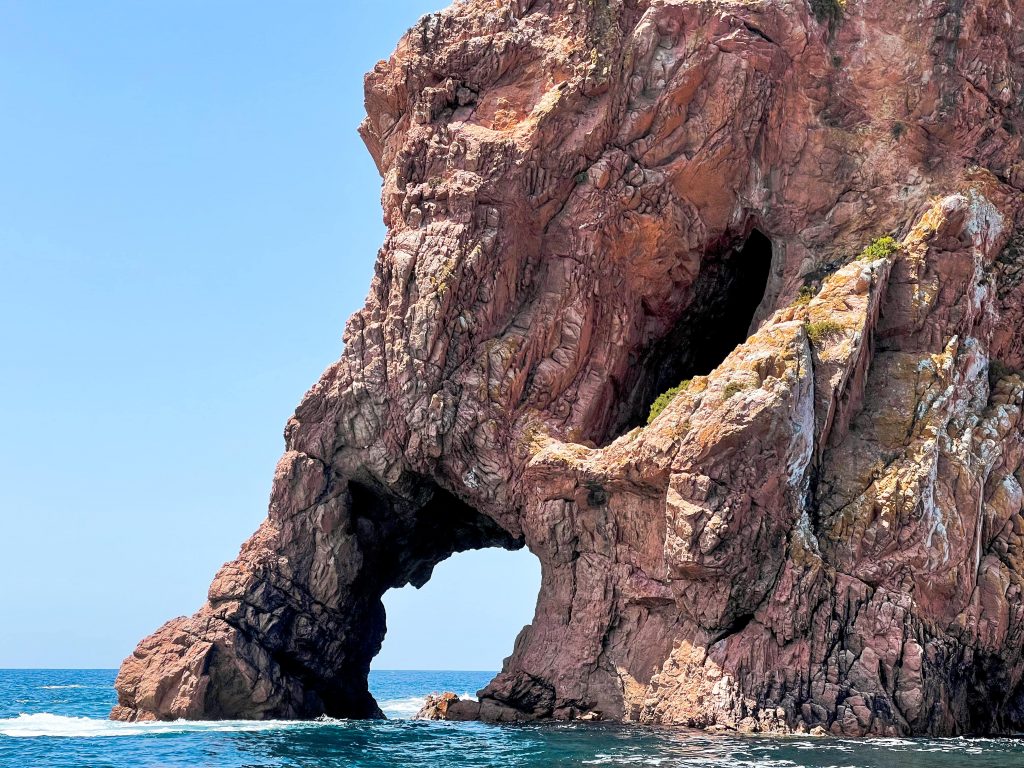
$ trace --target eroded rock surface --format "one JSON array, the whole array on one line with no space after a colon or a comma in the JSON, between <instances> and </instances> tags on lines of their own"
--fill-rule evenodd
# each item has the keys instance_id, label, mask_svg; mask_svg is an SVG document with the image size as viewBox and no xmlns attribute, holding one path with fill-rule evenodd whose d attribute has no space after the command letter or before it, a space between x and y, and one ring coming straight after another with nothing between
<instances>
[{"instance_id":1,"label":"eroded rock surface","mask_svg":"<svg viewBox=\"0 0 1024 768\"><path fill-rule=\"evenodd\" d=\"M287 426L266 522L213 581L206 606L147 637L121 668L114 718L380 716L365 680L384 633L383 591L428 580L433 566L455 551L484 546L528 547L543 564L536 615L479 701L450 702L447 717L495 720L584 717L759 731L814 731L848 735L1005 732L1024 728L1024 427L1024 306L1023 1L1019 0L814 0L820 19L804 0L468 0L420 21L366 78L365 140L383 176L382 204L388 232L365 307L346 325L344 354L306 395ZM738 305L758 267L745 245L764 235L771 245L766 287L758 307ZM717 332L739 317L750 335L722 361L707 358ZM644 417L656 394L693 378L648 427ZM889 232L901 246L857 259L866 244Z\"/></svg>"},{"instance_id":2,"label":"eroded rock surface","mask_svg":"<svg viewBox=\"0 0 1024 768\"><path fill-rule=\"evenodd\" d=\"M454 692L444 692L440 694L429 694L414 718L418 720L445 720L450 719L449 711L452 705L460 701L459 697Z\"/></svg>"}]
</instances>

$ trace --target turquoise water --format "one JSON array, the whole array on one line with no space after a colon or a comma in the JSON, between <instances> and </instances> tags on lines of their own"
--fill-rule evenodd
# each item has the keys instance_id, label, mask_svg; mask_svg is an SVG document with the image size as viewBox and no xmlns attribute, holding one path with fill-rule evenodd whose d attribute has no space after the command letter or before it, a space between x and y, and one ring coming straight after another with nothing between
<instances>
[{"instance_id":1,"label":"turquoise water","mask_svg":"<svg viewBox=\"0 0 1024 768\"><path fill-rule=\"evenodd\" d=\"M972 768L1024 767L1024 742L1009 739L887 740L860 741L804 738L723 737L681 730L575 724L514 726L409 721L427 693L444 690L473 694L491 678L491 672L373 672L370 681L372 691L391 720L384 722L328 721L304 722L247 722L128 724L108 722L105 718L115 699L112 687L114 670L0 670L0 766L69 766L95 768L130 766L169 768L294 766L394 768L408 766L519 766L525 768L562 766L763 767L925 768L968 765Z\"/></svg>"}]
</instances>

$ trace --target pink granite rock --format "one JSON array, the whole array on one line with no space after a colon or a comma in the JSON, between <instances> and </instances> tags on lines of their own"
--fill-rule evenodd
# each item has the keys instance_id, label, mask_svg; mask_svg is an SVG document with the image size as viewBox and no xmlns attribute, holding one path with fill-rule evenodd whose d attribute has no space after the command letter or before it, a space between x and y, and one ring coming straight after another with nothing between
<instances>
[{"instance_id":1,"label":"pink granite rock","mask_svg":"<svg viewBox=\"0 0 1024 768\"><path fill-rule=\"evenodd\" d=\"M419 21L367 78L364 138L383 177L382 203L388 231L365 307L347 323L344 354L306 395L287 426L266 522L214 580L207 605L144 639L120 670L115 718L381 716L365 680L386 628L380 596L390 588L426 582L434 565L458 550L527 546L543 564L536 616L478 702L451 702L446 716L500 721L582 717L770 732L823 731L841 735L998 733L1024 729L1024 427L1024 233L1020 227L1024 185L1024 1L851 0L843 7L816 0L822 21L803 0L467 0ZM690 378L649 426L645 417L656 395ZM865 246L887 233L900 244L857 258Z\"/></svg>"},{"instance_id":2,"label":"pink granite rock","mask_svg":"<svg viewBox=\"0 0 1024 768\"><path fill-rule=\"evenodd\" d=\"M459 697L453 692L446 692L439 694L434 694L428 695L422 706L413 719L424 720L444 720L449 719L449 709L460 701Z\"/></svg>"}]
</instances>

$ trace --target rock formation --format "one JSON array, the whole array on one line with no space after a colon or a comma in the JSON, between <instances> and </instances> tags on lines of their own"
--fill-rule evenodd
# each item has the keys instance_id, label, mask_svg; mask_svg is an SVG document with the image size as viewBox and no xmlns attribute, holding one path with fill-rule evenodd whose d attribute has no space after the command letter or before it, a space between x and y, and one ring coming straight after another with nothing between
<instances>
[{"instance_id":1,"label":"rock formation","mask_svg":"<svg viewBox=\"0 0 1024 768\"><path fill-rule=\"evenodd\" d=\"M1024 729L1024 426L1024 230L1024 0L463 0L418 22L366 79L365 141L383 177L382 205L388 230L365 307L346 326L344 354L306 395L286 428L266 521L217 576L199 613L171 621L142 643L120 670L115 718L380 717L365 678L386 629L380 596L388 589L427 581L435 564L461 549L526 546L542 563L542 584L534 619L478 702L451 702L446 716L490 721L586 718L779 732L819 729L842 735L995 733ZM661 413L644 424L656 396L686 380Z\"/></svg>"},{"instance_id":2,"label":"rock formation","mask_svg":"<svg viewBox=\"0 0 1024 768\"><path fill-rule=\"evenodd\" d=\"M444 720L449 719L449 710L451 705L460 701L459 697L453 692L446 692L439 694L432 694L428 695L423 704L413 719L422 720Z\"/></svg>"}]
</instances>

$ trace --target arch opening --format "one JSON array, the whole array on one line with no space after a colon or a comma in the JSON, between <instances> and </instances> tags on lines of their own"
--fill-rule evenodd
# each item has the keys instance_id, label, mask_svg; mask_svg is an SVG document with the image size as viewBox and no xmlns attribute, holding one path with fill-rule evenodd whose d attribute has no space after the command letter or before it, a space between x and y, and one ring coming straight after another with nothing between
<instances>
[{"instance_id":1,"label":"arch opening","mask_svg":"<svg viewBox=\"0 0 1024 768\"><path fill-rule=\"evenodd\" d=\"M338 691L346 700L328 708L349 717L408 716L408 712L389 711L389 690L374 690L374 670L460 670L489 672L487 683L508 655L521 628L532 621L540 583L539 561L524 548L524 541L449 492L425 478L407 478L401 484L411 498L395 496L369 483L349 481L353 532L358 542L361 561L374 567L362 567L350 588L349 621L359 630L346 638L345 669L339 669L333 683L355 683L359 690Z\"/></svg>"},{"instance_id":2,"label":"arch opening","mask_svg":"<svg viewBox=\"0 0 1024 768\"><path fill-rule=\"evenodd\" d=\"M772 263L772 242L761 232L754 228L743 242L706 255L692 289L692 298L683 313L668 332L648 347L639 361L637 378L619 416L617 434L645 424L652 404L661 393L694 376L707 375L722 363L731 352L748 338L754 319L765 296Z\"/></svg>"},{"instance_id":3,"label":"arch opening","mask_svg":"<svg viewBox=\"0 0 1024 768\"><path fill-rule=\"evenodd\" d=\"M390 718L413 717L426 694L450 689L460 696L473 695L491 681L511 652L522 629L533 620L540 584L540 561L525 548L516 551L490 548L457 553L437 565L429 581L420 587L410 585L389 590L382 598L388 622L382 648L371 664L369 686L384 714Z\"/></svg>"}]
</instances>

